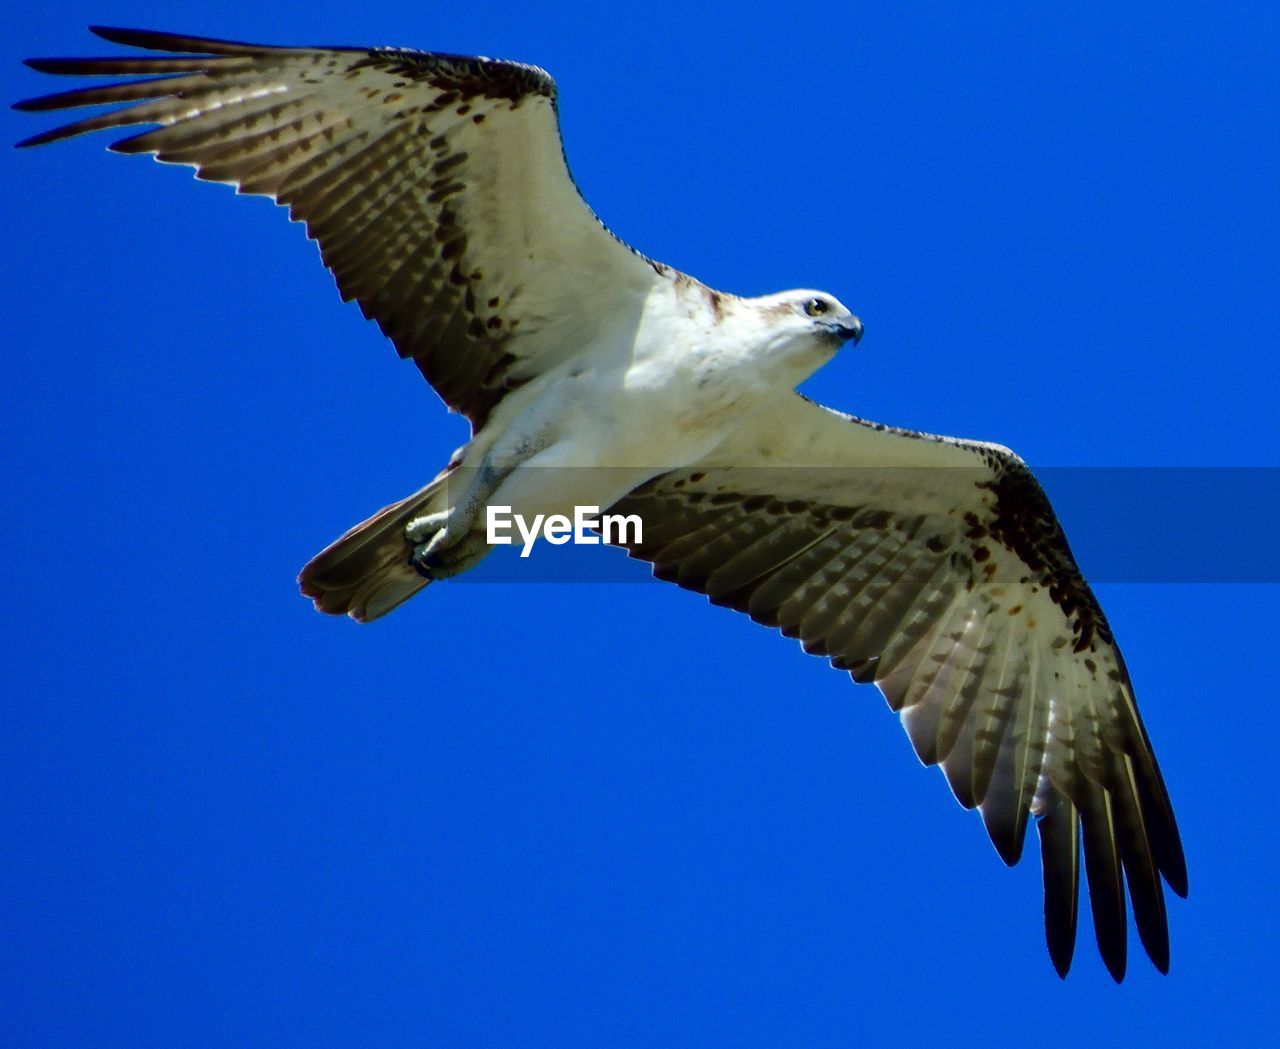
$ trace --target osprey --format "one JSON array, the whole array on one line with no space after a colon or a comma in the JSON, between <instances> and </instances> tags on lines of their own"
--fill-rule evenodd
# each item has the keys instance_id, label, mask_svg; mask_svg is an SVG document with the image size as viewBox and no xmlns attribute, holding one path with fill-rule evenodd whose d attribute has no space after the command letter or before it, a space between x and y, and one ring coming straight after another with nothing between
<instances>
[{"instance_id":1,"label":"osprey","mask_svg":"<svg viewBox=\"0 0 1280 1049\"><path fill-rule=\"evenodd\" d=\"M922 763L939 764L959 802L977 810L1005 863L1018 861L1032 814L1042 850L1047 946L1058 973L1067 974L1075 944L1082 847L1099 952L1117 982L1126 970L1126 883L1140 939L1157 968L1167 972L1169 948L1162 880L1184 897L1187 872L1174 814L1109 625L1078 569L1046 496L1023 462L1005 447L883 427L812 403L794 392L799 383L862 333L861 321L831 295L803 289L750 299L720 292L632 250L605 229L578 194L562 156L554 81L540 68L504 61L393 49L265 46L99 27L97 36L165 55L28 61L44 73L136 77L18 103L29 111L128 103L26 140L24 146L125 125L160 125L114 143L113 150L196 167L197 176L275 199L315 239L344 299L354 299L451 408L471 421L472 436L430 484L358 525L303 567L299 584L320 610L368 622L388 613L431 582L467 570L486 554L485 509L502 504L525 516L596 505L643 517L643 534L627 543L630 554L653 563L655 574L779 629L860 682L875 682L899 716Z\"/></svg>"}]
</instances>

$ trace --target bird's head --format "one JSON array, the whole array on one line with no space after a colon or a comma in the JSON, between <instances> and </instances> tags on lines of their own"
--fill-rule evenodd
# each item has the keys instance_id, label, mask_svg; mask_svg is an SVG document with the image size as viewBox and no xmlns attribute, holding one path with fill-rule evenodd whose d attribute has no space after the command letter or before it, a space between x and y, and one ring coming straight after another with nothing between
<instances>
[{"instance_id":1,"label":"bird's head","mask_svg":"<svg viewBox=\"0 0 1280 1049\"><path fill-rule=\"evenodd\" d=\"M809 289L801 289L767 295L752 301L758 312L758 317L768 335L763 348L770 359L787 361L787 372L800 371L799 381L827 362L843 344L855 345L863 334L863 325L859 318L831 294Z\"/></svg>"},{"instance_id":2,"label":"bird's head","mask_svg":"<svg viewBox=\"0 0 1280 1049\"><path fill-rule=\"evenodd\" d=\"M856 346L863 333L862 321L832 295L811 289L800 289L769 295L756 300L774 332L786 339L810 339L834 349L847 342Z\"/></svg>"},{"instance_id":3,"label":"bird's head","mask_svg":"<svg viewBox=\"0 0 1280 1049\"><path fill-rule=\"evenodd\" d=\"M797 332L838 346L847 342L855 346L862 337L863 327L861 320L832 295L814 290L798 290L784 293L779 297L781 309L777 310L783 324L794 327Z\"/></svg>"}]
</instances>

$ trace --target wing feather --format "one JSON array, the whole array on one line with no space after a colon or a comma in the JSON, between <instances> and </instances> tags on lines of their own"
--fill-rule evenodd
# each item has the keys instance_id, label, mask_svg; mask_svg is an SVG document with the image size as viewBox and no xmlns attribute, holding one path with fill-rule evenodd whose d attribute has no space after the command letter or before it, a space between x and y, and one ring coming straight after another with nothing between
<instances>
[{"instance_id":1,"label":"wing feather","mask_svg":"<svg viewBox=\"0 0 1280 1049\"><path fill-rule=\"evenodd\" d=\"M1096 934L1104 964L1118 981L1126 971L1126 888L1141 940L1157 968L1167 969L1169 949L1162 880L1185 895L1185 863L1171 806L1132 695L1128 674L1101 610L1081 575L1044 494L1021 462L1004 448L893 430L845 417L791 395L700 463L650 481L612 509L642 517L644 538L629 551L654 563L655 572L793 636L859 681L874 681L898 716L917 755L924 764L939 764L959 803L978 810L997 853L1011 866L1022 856L1028 822L1035 817L1044 872L1045 932L1052 963L1061 975L1069 969L1076 937L1081 843Z\"/></svg>"},{"instance_id":2,"label":"wing feather","mask_svg":"<svg viewBox=\"0 0 1280 1049\"><path fill-rule=\"evenodd\" d=\"M1112 797L1104 786L1085 780L1083 792L1084 804L1081 808L1086 873L1098 947L1104 963L1114 979L1119 983L1125 975L1127 930L1124 888Z\"/></svg>"},{"instance_id":3,"label":"wing feather","mask_svg":"<svg viewBox=\"0 0 1280 1049\"><path fill-rule=\"evenodd\" d=\"M17 108L42 112L121 103L125 106L30 137L21 145L35 145L100 130L158 124L114 143L111 149L195 167L197 177L275 198L316 242L344 300L356 300L405 357L412 358L445 401L479 428L507 392L610 335L633 328L653 283L676 276L613 238L583 202L565 165L558 127L555 84L541 69L516 63L392 49L265 46L138 30L96 28L96 34L117 44L174 54L29 60L33 69L59 75L139 78L30 99Z\"/></svg>"},{"instance_id":4,"label":"wing feather","mask_svg":"<svg viewBox=\"0 0 1280 1049\"><path fill-rule=\"evenodd\" d=\"M1044 913L1047 945L1055 969L1064 979L1069 971L1074 952L1078 922L1080 821L1078 809L1063 795L1054 791L1044 813L1037 821L1037 831L1040 838L1044 884Z\"/></svg>"},{"instance_id":5,"label":"wing feather","mask_svg":"<svg viewBox=\"0 0 1280 1049\"><path fill-rule=\"evenodd\" d=\"M1020 859L1024 843L1026 826L1036 788L1039 782L1046 743L1045 736L1048 706L1036 692L1040 685L1036 669L1038 651L1032 647L1026 654L1028 664L1022 677L1026 691L1015 698L1010 726L1004 737L995 759L991 782L983 796L980 810L986 829L999 854L1006 864L1012 866Z\"/></svg>"}]
</instances>

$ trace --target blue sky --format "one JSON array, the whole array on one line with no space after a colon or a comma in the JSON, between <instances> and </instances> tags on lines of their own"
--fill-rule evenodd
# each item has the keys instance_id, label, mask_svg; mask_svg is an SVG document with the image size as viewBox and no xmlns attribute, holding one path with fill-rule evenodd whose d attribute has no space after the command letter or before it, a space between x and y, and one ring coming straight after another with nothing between
<instances>
[{"instance_id":1,"label":"blue sky","mask_svg":"<svg viewBox=\"0 0 1280 1049\"><path fill-rule=\"evenodd\" d=\"M103 137L4 156L0 437L6 450L7 709L0 738L6 854L0 869L0 1040L15 1045L723 1046L1241 1044L1263 1038L1277 976L1273 746L1280 724L1270 666L1280 591L1274 585L1100 584L1184 830L1192 897L1170 904L1174 966L1161 978L1134 949L1125 985L1113 986L1083 925L1074 971L1060 983L1044 954L1035 850L1010 872L934 770L922 770L880 697L745 620L665 585L449 584L372 628L320 617L294 591L295 571L334 535L430 476L466 431L334 289L302 234L271 207L139 159L106 156ZM811 397L873 419L1006 443L1036 466L1280 466L1276 345L1279 16L1272 5L1076 4L1050 15L1011 5L752 5L408 4L52 3L9 13L0 47L0 96L11 101L61 86L18 65L23 56L110 51L82 30L87 23L134 25L277 43L393 44L532 60L557 76L569 159L582 190L609 226L642 250L734 293L822 286L862 314L867 338L805 385ZM1114 527L1253 555L1274 527L1228 491L1226 501L1189 499ZM15 142L48 122L3 110L0 138Z\"/></svg>"}]
</instances>

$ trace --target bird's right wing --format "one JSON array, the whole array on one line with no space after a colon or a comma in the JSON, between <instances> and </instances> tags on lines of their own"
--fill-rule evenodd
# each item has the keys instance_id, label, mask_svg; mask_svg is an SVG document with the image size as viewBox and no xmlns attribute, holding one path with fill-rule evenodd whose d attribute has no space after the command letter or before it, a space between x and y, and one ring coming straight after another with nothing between
<instances>
[{"instance_id":1,"label":"bird's right wing","mask_svg":"<svg viewBox=\"0 0 1280 1049\"><path fill-rule=\"evenodd\" d=\"M412 358L443 399L479 428L506 391L543 372L601 338L635 326L646 295L670 271L636 253L607 231L581 198L566 166L559 132L554 81L541 69L510 62L404 50L262 46L134 30L94 29L104 39L168 55L30 60L28 64L47 73L82 76L125 75L135 79L27 100L16 107L34 112L126 102L126 106L29 138L22 145L40 144L99 129L151 124L161 126L113 144L115 152L153 154L162 161L195 166L199 178L233 184L242 192L270 196L306 226L345 299L356 299L367 317L375 319L403 357Z\"/></svg>"}]
</instances>

